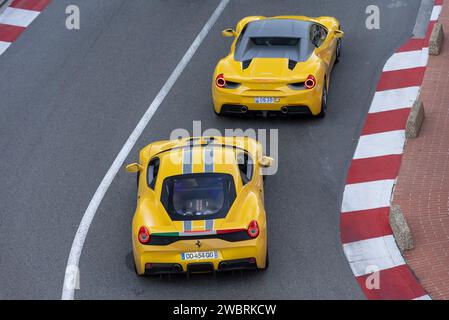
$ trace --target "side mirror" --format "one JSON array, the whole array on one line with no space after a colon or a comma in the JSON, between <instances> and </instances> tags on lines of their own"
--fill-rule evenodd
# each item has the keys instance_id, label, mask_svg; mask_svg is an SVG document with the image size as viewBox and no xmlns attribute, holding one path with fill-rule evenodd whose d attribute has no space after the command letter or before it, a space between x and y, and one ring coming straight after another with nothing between
<instances>
[{"instance_id":1,"label":"side mirror","mask_svg":"<svg viewBox=\"0 0 449 320\"><path fill-rule=\"evenodd\" d=\"M274 161L274 159L270 157L266 156L263 156L263 157L259 159L259 165L265 168L270 167L273 165Z\"/></svg>"},{"instance_id":2,"label":"side mirror","mask_svg":"<svg viewBox=\"0 0 449 320\"><path fill-rule=\"evenodd\" d=\"M334 33L335 38L342 38L344 36L344 32L340 30L335 30Z\"/></svg>"},{"instance_id":3,"label":"side mirror","mask_svg":"<svg viewBox=\"0 0 449 320\"><path fill-rule=\"evenodd\" d=\"M225 37L235 37L236 33L233 29L229 28L227 29L226 29L222 31L222 35Z\"/></svg>"},{"instance_id":4,"label":"side mirror","mask_svg":"<svg viewBox=\"0 0 449 320\"><path fill-rule=\"evenodd\" d=\"M126 171L131 173L135 173L139 172L142 168L142 166L140 164L136 163L131 163L133 164L128 164L126 167Z\"/></svg>"}]
</instances>

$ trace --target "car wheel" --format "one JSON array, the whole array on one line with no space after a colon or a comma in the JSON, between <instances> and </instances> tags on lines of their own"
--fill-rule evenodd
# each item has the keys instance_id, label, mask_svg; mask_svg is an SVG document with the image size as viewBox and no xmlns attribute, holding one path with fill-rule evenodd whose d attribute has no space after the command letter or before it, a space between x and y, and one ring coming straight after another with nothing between
<instances>
[{"instance_id":1,"label":"car wheel","mask_svg":"<svg viewBox=\"0 0 449 320\"><path fill-rule=\"evenodd\" d=\"M322 97L321 106L321 110L319 114L316 116L319 118L324 118L327 112L327 101L328 95L327 91L326 78L324 81L324 87Z\"/></svg>"},{"instance_id":2,"label":"car wheel","mask_svg":"<svg viewBox=\"0 0 449 320\"><path fill-rule=\"evenodd\" d=\"M342 47L342 41L341 39L337 39L336 56L335 64L336 62L337 64L340 60Z\"/></svg>"}]
</instances>

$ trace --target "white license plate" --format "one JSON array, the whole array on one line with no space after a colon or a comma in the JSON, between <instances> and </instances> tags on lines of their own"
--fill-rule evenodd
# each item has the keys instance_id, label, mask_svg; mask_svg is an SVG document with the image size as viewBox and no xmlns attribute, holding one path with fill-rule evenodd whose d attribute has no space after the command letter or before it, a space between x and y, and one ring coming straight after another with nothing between
<instances>
[{"instance_id":1,"label":"white license plate","mask_svg":"<svg viewBox=\"0 0 449 320\"><path fill-rule=\"evenodd\" d=\"M260 104L273 104L275 102L275 98L273 97L255 97L254 100L255 98L255 103Z\"/></svg>"},{"instance_id":2,"label":"white license plate","mask_svg":"<svg viewBox=\"0 0 449 320\"><path fill-rule=\"evenodd\" d=\"M205 251L201 252L192 252L182 253L181 256L182 260L201 260L214 259L218 258L218 252L216 251Z\"/></svg>"}]
</instances>

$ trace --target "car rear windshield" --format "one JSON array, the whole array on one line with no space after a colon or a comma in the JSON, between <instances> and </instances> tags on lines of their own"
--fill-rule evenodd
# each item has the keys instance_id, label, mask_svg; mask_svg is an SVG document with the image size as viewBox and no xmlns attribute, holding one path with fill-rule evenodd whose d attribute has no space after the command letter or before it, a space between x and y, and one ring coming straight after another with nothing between
<instances>
[{"instance_id":1,"label":"car rear windshield","mask_svg":"<svg viewBox=\"0 0 449 320\"><path fill-rule=\"evenodd\" d=\"M236 197L236 193L234 181L232 175L219 173L202 173L198 174L189 174L173 176L166 178L163 183L161 195L161 202L173 221L188 220L200 220L224 218L227 214L233 203Z\"/></svg>"},{"instance_id":2,"label":"car rear windshield","mask_svg":"<svg viewBox=\"0 0 449 320\"><path fill-rule=\"evenodd\" d=\"M297 46L299 41L299 38L284 37L252 37L251 40L255 45L260 46Z\"/></svg>"}]
</instances>

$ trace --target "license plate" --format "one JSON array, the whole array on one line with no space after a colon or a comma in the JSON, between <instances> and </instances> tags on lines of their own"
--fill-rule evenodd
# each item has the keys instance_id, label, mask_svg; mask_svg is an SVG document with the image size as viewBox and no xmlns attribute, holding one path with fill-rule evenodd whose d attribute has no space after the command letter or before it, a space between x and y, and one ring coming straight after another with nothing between
<instances>
[{"instance_id":1,"label":"license plate","mask_svg":"<svg viewBox=\"0 0 449 320\"><path fill-rule=\"evenodd\" d=\"M182 253L181 256L182 260L201 260L214 259L218 258L218 252L216 251L205 251L201 252L192 252Z\"/></svg>"},{"instance_id":2,"label":"license plate","mask_svg":"<svg viewBox=\"0 0 449 320\"><path fill-rule=\"evenodd\" d=\"M273 97L255 97L254 100L255 98L255 103L260 104L273 104L275 102L275 98Z\"/></svg>"}]
</instances>

